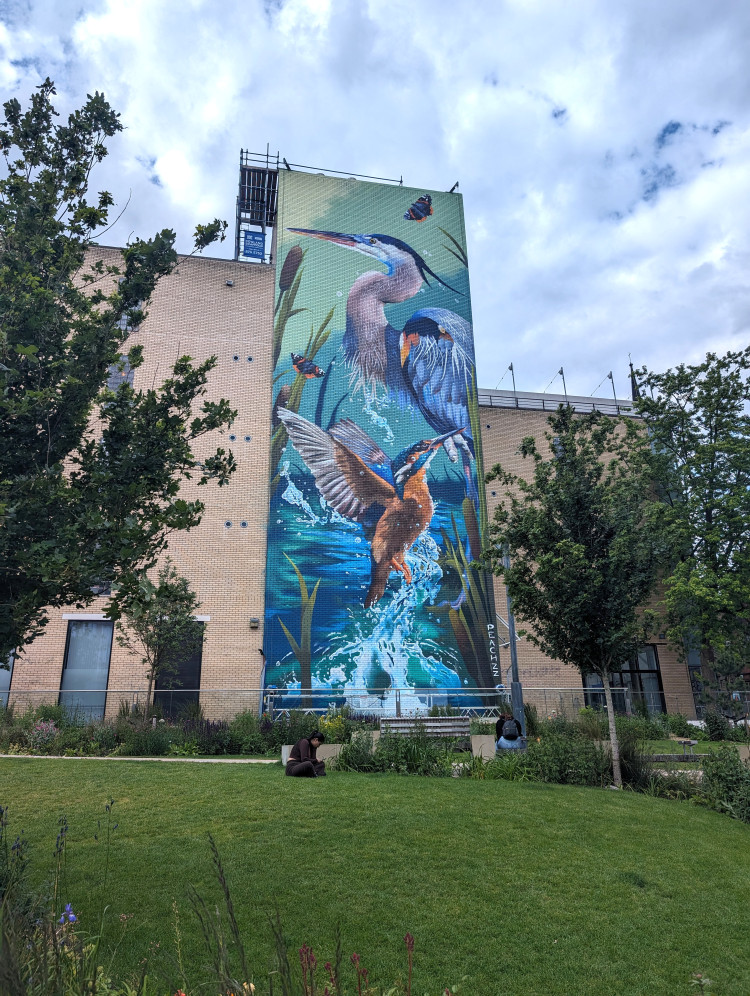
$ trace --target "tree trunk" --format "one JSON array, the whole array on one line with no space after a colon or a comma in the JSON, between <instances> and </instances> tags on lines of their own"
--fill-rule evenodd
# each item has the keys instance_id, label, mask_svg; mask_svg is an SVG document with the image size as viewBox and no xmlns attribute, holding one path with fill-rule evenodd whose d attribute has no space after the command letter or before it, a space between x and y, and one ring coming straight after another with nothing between
<instances>
[{"instance_id":1,"label":"tree trunk","mask_svg":"<svg viewBox=\"0 0 750 996\"><path fill-rule=\"evenodd\" d=\"M609 674L605 671L601 675L605 696L609 729L613 771L613 778L616 788L622 789L622 778L620 762L619 747L617 737L614 708L609 678Z\"/></svg>"},{"instance_id":2,"label":"tree trunk","mask_svg":"<svg viewBox=\"0 0 750 996\"><path fill-rule=\"evenodd\" d=\"M151 704L152 692L155 676L152 668L148 673L148 683L146 707L145 715L148 716L151 709Z\"/></svg>"}]
</instances>

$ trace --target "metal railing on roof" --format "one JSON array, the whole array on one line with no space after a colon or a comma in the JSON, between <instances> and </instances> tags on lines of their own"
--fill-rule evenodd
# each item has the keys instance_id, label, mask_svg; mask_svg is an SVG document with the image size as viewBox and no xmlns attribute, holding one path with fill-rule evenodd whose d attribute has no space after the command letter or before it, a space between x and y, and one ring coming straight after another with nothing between
<instances>
[{"instance_id":1,"label":"metal railing on roof","mask_svg":"<svg viewBox=\"0 0 750 996\"><path fill-rule=\"evenodd\" d=\"M585 413L596 411L605 414L638 417L633 407L633 402L623 399L613 400L569 395L497 390L478 390L478 402L480 407L509 408L528 410L555 411L561 405L569 404L576 412Z\"/></svg>"}]
</instances>

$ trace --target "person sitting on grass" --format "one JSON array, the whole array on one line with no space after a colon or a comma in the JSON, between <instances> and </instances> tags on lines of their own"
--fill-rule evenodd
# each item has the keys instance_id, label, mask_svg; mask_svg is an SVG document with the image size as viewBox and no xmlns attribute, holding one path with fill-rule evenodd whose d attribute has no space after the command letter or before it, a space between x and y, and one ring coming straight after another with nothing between
<instances>
[{"instance_id":1,"label":"person sitting on grass","mask_svg":"<svg viewBox=\"0 0 750 996\"><path fill-rule=\"evenodd\" d=\"M286 766L286 775L296 777L318 777L326 775L325 762L317 760L316 753L317 749L325 739L324 735L318 731L314 731L309 737L302 737L292 748Z\"/></svg>"}]
</instances>

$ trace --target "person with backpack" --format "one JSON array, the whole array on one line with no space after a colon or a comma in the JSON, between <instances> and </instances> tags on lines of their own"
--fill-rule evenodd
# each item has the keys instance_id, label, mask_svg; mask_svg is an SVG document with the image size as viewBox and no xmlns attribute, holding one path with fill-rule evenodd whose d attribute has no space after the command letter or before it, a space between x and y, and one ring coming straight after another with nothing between
<instances>
[{"instance_id":1,"label":"person with backpack","mask_svg":"<svg viewBox=\"0 0 750 996\"><path fill-rule=\"evenodd\" d=\"M522 729L519 722L509 714L501 714L496 724L496 750L514 750L523 749Z\"/></svg>"}]
</instances>

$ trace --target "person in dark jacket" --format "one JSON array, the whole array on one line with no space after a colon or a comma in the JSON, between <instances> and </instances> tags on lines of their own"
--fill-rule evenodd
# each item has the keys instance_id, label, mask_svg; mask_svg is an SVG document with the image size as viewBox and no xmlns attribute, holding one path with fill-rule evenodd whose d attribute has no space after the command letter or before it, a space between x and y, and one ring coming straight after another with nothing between
<instances>
[{"instance_id":1,"label":"person in dark jacket","mask_svg":"<svg viewBox=\"0 0 750 996\"><path fill-rule=\"evenodd\" d=\"M496 750L522 749L525 745L522 736L522 727L518 720L513 717L512 714L501 714L496 724Z\"/></svg>"},{"instance_id":2,"label":"person in dark jacket","mask_svg":"<svg viewBox=\"0 0 750 996\"><path fill-rule=\"evenodd\" d=\"M296 777L318 777L326 775L324 761L318 761L316 754L317 749L326 737L318 731L314 731L309 737L300 739L292 748L286 767L286 775Z\"/></svg>"}]
</instances>

